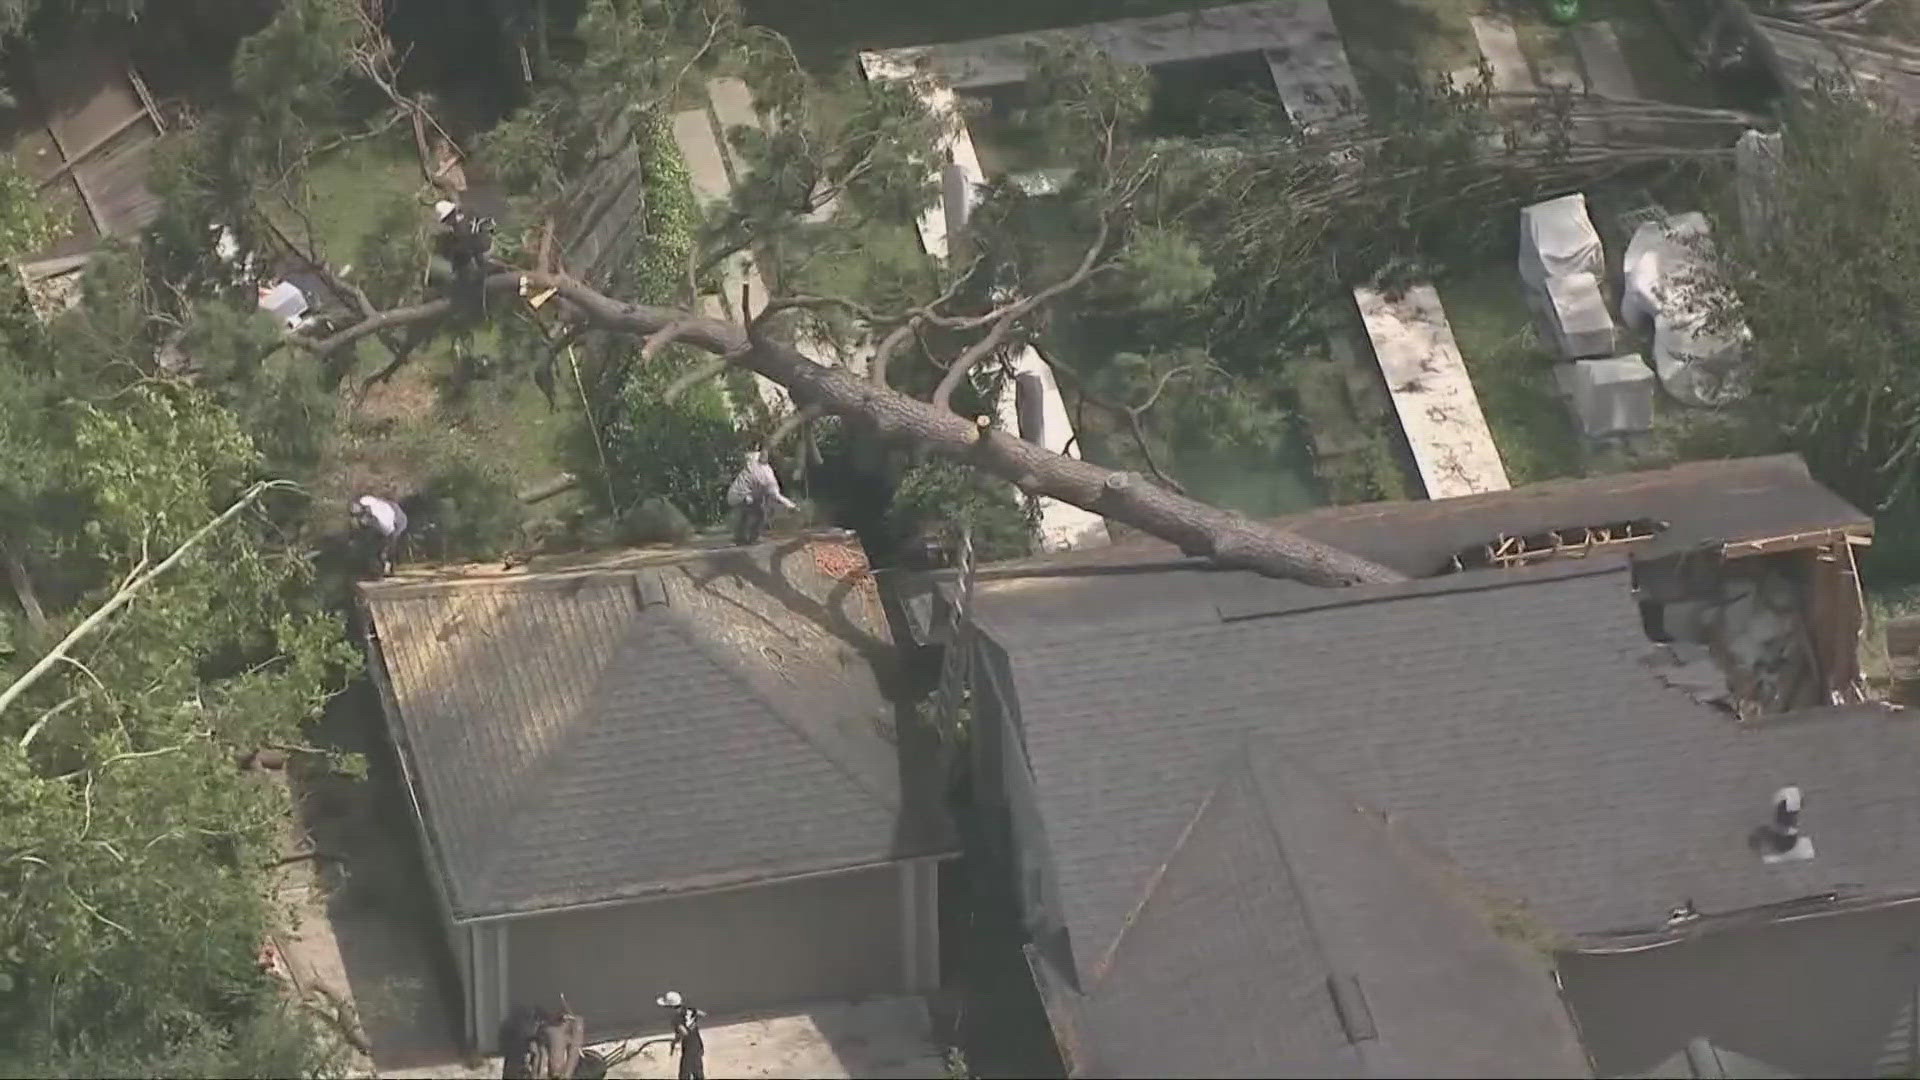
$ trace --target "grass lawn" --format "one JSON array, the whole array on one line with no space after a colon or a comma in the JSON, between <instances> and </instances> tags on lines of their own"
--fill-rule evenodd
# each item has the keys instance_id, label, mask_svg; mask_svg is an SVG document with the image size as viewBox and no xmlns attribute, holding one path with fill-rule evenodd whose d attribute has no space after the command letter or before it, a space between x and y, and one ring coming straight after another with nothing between
<instances>
[{"instance_id":1,"label":"grass lawn","mask_svg":"<svg viewBox=\"0 0 1920 1080\"><path fill-rule=\"evenodd\" d=\"M315 512L323 521L354 494L369 492L404 495L416 490L438 471L462 459L499 468L521 489L549 479L564 469L561 441L582 416L578 397L564 362L556 373L556 409L525 376L480 381L456 399L444 391L455 369L451 340L445 334L422 348L392 380L357 397L362 381L391 358L385 347L369 341L340 389L338 422L314 486ZM350 262L368 234L395 200L421 200L423 216L427 196L410 142L376 140L346 148L311 169L307 179L311 194L308 215L323 254L337 267ZM471 339L475 354L497 355L498 335L483 327ZM290 211L279 216L292 235L301 236L304 226ZM559 512L569 507L569 496L541 504L541 513Z\"/></svg>"},{"instance_id":2,"label":"grass lawn","mask_svg":"<svg viewBox=\"0 0 1920 1080\"><path fill-rule=\"evenodd\" d=\"M1582 474L1580 442L1569 412L1557 396L1553 379L1551 346L1542 341L1525 306L1517 269L1510 265L1495 264L1447 277L1436 286L1509 478L1513 485Z\"/></svg>"}]
</instances>

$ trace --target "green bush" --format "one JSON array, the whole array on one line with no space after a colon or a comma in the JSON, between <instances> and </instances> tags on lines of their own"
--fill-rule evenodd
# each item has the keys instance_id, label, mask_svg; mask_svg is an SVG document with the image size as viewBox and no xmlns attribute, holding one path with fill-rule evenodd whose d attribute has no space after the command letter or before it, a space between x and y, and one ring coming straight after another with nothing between
<instances>
[{"instance_id":1,"label":"green bush","mask_svg":"<svg viewBox=\"0 0 1920 1080\"><path fill-rule=\"evenodd\" d=\"M526 513L510 477L502 470L493 469L468 461L458 461L435 473L408 507L415 552L438 561L499 558L520 540Z\"/></svg>"},{"instance_id":2,"label":"green bush","mask_svg":"<svg viewBox=\"0 0 1920 1080\"><path fill-rule=\"evenodd\" d=\"M643 217L644 241L630 270L632 294L643 303L668 304L678 297L686 275L688 257L702 218L691 188L691 178L665 114L652 114L641 121L637 138L646 203Z\"/></svg>"},{"instance_id":3,"label":"green bush","mask_svg":"<svg viewBox=\"0 0 1920 1080\"><path fill-rule=\"evenodd\" d=\"M592 479L587 488L609 514L618 518L647 498L655 495L674 504L696 528L714 525L726 516L725 493L747 449L746 439L735 428L720 395L710 384L688 393L672 404L662 403L665 387L684 369L663 355L651 364L635 366L601 419L600 434L606 454L606 471L602 472L598 452L588 445L576 448L576 471Z\"/></svg>"}]
</instances>

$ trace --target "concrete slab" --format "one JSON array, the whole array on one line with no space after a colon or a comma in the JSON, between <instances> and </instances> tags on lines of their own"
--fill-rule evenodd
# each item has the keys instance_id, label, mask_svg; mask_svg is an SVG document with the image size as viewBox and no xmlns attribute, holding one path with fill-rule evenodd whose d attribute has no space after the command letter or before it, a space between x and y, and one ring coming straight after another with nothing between
<instances>
[{"instance_id":1,"label":"concrete slab","mask_svg":"<svg viewBox=\"0 0 1920 1080\"><path fill-rule=\"evenodd\" d=\"M1603 97L1635 100L1640 94L1613 27L1603 20L1575 25L1570 32L1585 73L1588 92Z\"/></svg>"},{"instance_id":2,"label":"concrete slab","mask_svg":"<svg viewBox=\"0 0 1920 1080\"><path fill-rule=\"evenodd\" d=\"M1033 441L1051 451L1079 459L1080 455L1071 417L1050 367L1030 345L1012 364L1014 376L996 404L997 421L1002 431L1021 432L1016 386L1022 379L1038 386L1040 393L1038 415L1041 437ZM1112 541L1103 517L1059 500L1040 498L1041 547L1050 552L1108 545Z\"/></svg>"},{"instance_id":3,"label":"concrete slab","mask_svg":"<svg viewBox=\"0 0 1920 1080\"><path fill-rule=\"evenodd\" d=\"M676 113L673 123L674 137L689 171L691 188L704 207L723 202L731 196L732 180L726 155L720 145L707 112L703 108ZM743 284L750 287L753 307L757 311L772 295L750 258L729 259L723 270L724 295L715 303L714 298L704 298L701 307L710 315L738 320L743 314L732 310L738 304ZM792 408L786 389L756 374L756 386L762 401L777 412ZM746 105L751 116L750 94ZM715 314L716 305L726 314Z\"/></svg>"},{"instance_id":4,"label":"concrete slab","mask_svg":"<svg viewBox=\"0 0 1920 1080\"><path fill-rule=\"evenodd\" d=\"M1538 89L1513 24L1503 16L1488 14L1469 17L1472 31L1481 52L1492 68L1492 89L1498 93L1528 93Z\"/></svg>"},{"instance_id":5,"label":"concrete slab","mask_svg":"<svg viewBox=\"0 0 1920 1080\"><path fill-rule=\"evenodd\" d=\"M751 89L739 78L730 75L709 80L707 84L708 95L715 115L724 133L738 126L757 127L761 125L760 117L754 108Z\"/></svg>"},{"instance_id":6,"label":"concrete slab","mask_svg":"<svg viewBox=\"0 0 1920 1080\"><path fill-rule=\"evenodd\" d=\"M1302 127L1318 127L1355 121L1363 109L1363 99L1340 34L1325 0L1299 0L1293 5L1295 21L1284 26L1291 36L1262 50L1279 95L1291 118Z\"/></svg>"},{"instance_id":7,"label":"concrete slab","mask_svg":"<svg viewBox=\"0 0 1920 1080\"><path fill-rule=\"evenodd\" d=\"M1557 50L1539 53L1532 58L1536 84L1542 90L1563 90L1570 93L1579 94L1588 92L1587 82L1575 57Z\"/></svg>"},{"instance_id":8,"label":"concrete slab","mask_svg":"<svg viewBox=\"0 0 1920 1080\"><path fill-rule=\"evenodd\" d=\"M1287 48L1291 61L1310 60L1331 48L1345 54L1325 0L1260 0L1158 16L1085 25L1065 30L1017 34L891 51L890 55L909 67L923 61L955 90L972 91L1020 83L1026 78L1029 43L1070 39L1082 41L1122 62L1149 66L1259 52L1269 48Z\"/></svg>"},{"instance_id":9,"label":"concrete slab","mask_svg":"<svg viewBox=\"0 0 1920 1080\"><path fill-rule=\"evenodd\" d=\"M976 148L964 122L953 87L936 81L922 83L922 101L932 115L941 119L947 129L942 149L949 165L955 166L970 185L977 187L987 182ZM916 75L915 61L905 49L889 52L859 54L863 70L869 80L888 81L911 78ZM949 255L948 215L943 199L924 211L916 224L926 253L944 261ZM946 180L944 174L936 178L945 188ZM1023 55L1021 73L1025 72Z\"/></svg>"},{"instance_id":10,"label":"concrete slab","mask_svg":"<svg viewBox=\"0 0 1920 1080\"><path fill-rule=\"evenodd\" d=\"M703 108L679 112L673 118L673 134L690 174L691 185L696 196L704 206L726 201L732 186L724 158L707 113Z\"/></svg>"},{"instance_id":11,"label":"concrete slab","mask_svg":"<svg viewBox=\"0 0 1920 1080\"><path fill-rule=\"evenodd\" d=\"M795 1014L730 1022L713 1022L704 1030L708 1074L733 1078L935 1078L945 1076L942 1050L933 1040L924 1003L914 998L887 998L849 1004L823 1006ZM677 1076L677 1060L661 1042L608 1072L612 1078L669 1078ZM456 1064L383 1072L389 1080L450 1080L468 1077L498 1077L501 1073L500 1058L490 1058L475 1068ZM602 1052L617 1050L621 1043L600 1043L594 1048Z\"/></svg>"},{"instance_id":12,"label":"concrete slab","mask_svg":"<svg viewBox=\"0 0 1920 1080\"><path fill-rule=\"evenodd\" d=\"M1419 283L1393 299L1370 287L1352 292L1429 498L1437 498L1508 489L1510 484L1435 288Z\"/></svg>"}]
</instances>

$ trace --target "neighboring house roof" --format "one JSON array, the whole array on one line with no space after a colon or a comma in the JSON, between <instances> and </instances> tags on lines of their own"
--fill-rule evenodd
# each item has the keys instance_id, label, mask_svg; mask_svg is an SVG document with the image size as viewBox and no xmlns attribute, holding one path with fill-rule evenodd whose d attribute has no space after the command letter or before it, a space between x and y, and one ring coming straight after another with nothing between
<instances>
[{"instance_id":1,"label":"neighboring house roof","mask_svg":"<svg viewBox=\"0 0 1920 1080\"><path fill-rule=\"evenodd\" d=\"M1909 723L1875 706L1804 711L1745 726L1659 679L1623 555L1599 552L1524 568L1462 572L1391 585L1320 589L1165 557L1100 552L983 569L971 603L975 625L1004 652L1070 948L1062 975L1090 1010L1159 979L1150 963L1127 963L1133 914L1173 884L1185 836L1229 763L1254 738L1321 779L1345 801L1384 814L1393 834L1456 871L1509 935L1566 946L1667 937L1669 913L1689 902L1705 918L1823 897L1882 898L1920 893L1920 746ZM1324 511L1282 523L1408 572L1433 574L1453 552L1504 533L1653 516L1670 527L1634 553L1816 533L1825 539L1871 531L1870 521L1810 479L1796 458L1764 458L1449 500ZM1800 785L1817 859L1766 866L1747 845L1778 787ZM1274 963L1251 961L1216 977L1209 1009L1278 977ZM1197 949L1240 902L1219 891L1180 921ZM1427 1008L1446 1008L1450 994L1483 993L1493 977L1465 966L1453 991L1429 983ZM1093 1027L1107 1052L1150 1055L1122 1023ZM1164 1059L1148 1056L1101 1062L1106 1071L1153 1071ZM1261 955L1254 936L1219 955Z\"/></svg>"},{"instance_id":2,"label":"neighboring house roof","mask_svg":"<svg viewBox=\"0 0 1920 1080\"><path fill-rule=\"evenodd\" d=\"M1793 1080L1792 1074L1740 1054L1722 1049L1703 1038L1696 1038L1684 1049L1636 1080Z\"/></svg>"},{"instance_id":3,"label":"neighboring house roof","mask_svg":"<svg viewBox=\"0 0 1920 1080\"><path fill-rule=\"evenodd\" d=\"M525 912L852 867L950 851L954 844L936 783L916 783L910 773L923 759L913 725L899 725L882 689L893 648L857 544L838 535L755 547L603 556L589 565L518 572L420 571L360 587L387 689L389 720L409 770L456 918Z\"/></svg>"},{"instance_id":4,"label":"neighboring house roof","mask_svg":"<svg viewBox=\"0 0 1920 1080\"><path fill-rule=\"evenodd\" d=\"M1520 901L1561 935L1606 935L1660 929L1668 912L1691 898L1702 912L1722 912L1844 889L1887 894L1920 886L1920 792L1910 782L1920 756L1910 725L1873 707L1800 714L1745 728L1656 678L1623 561L1598 556L1575 564L1458 575L1398 587L1395 599L1371 599L1367 587L1342 590L1345 604L1147 627L1121 621L1112 635L1021 636L1007 645L1021 722L1080 972L1112 942L1232 747L1252 733L1270 736L1357 801L1389 813L1499 895ZM1744 843L1779 786L1802 786L1817 860L1764 867ZM985 627L993 626L995 588L983 584L975 600Z\"/></svg>"},{"instance_id":5,"label":"neighboring house roof","mask_svg":"<svg viewBox=\"0 0 1920 1080\"><path fill-rule=\"evenodd\" d=\"M1109 952L1095 961L1096 977L1084 997L1047 978L1044 959L1037 964L1076 1074L1110 1076L1584 1076L1588 1065L1540 956L1494 935L1478 902L1451 871L1415 850L1378 815L1342 797L1263 738L1238 746Z\"/></svg>"}]
</instances>

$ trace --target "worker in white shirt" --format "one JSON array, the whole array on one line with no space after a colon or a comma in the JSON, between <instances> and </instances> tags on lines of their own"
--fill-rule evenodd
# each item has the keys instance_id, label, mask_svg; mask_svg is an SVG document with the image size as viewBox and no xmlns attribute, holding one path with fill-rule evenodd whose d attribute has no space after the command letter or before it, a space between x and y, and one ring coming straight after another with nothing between
<instances>
[{"instance_id":1,"label":"worker in white shirt","mask_svg":"<svg viewBox=\"0 0 1920 1080\"><path fill-rule=\"evenodd\" d=\"M790 510L797 509L796 505L781 492L778 478L761 451L747 453L744 467L735 477L727 491L727 504L734 509L734 540L736 544L747 545L757 542L769 521L773 503Z\"/></svg>"},{"instance_id":2,"label":"worker in white shirt","mask_svg":"<svg viewBox=\"0 0 1920 1080\"><path fill-rule=\"evenodd\" d=\"M395 502L375 496L363 495L354 500L350 508L350 515L357 530L376 539L379 553L379 575L384 576L391 572L392 557L408 525L408 519L403 509Z\"/></svg>"}]
</instances>

